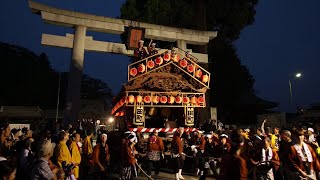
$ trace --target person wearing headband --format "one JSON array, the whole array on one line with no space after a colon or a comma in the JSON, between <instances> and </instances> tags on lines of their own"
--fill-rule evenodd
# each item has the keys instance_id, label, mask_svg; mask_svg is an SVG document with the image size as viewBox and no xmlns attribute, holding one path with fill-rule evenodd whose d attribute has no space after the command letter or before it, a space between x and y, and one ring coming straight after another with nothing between
<instances>
[{"instance_id":1,"label":"person wearing headband","mask_svg":"<svg viewBox=\"0 0 320 180\"><path fill-rule=\"evenodd\" d=\"M158 53L158 49L157 51L155 47L156 47L156 42L155 44L151 38L149 45L148 46L148 50L149 56L152 56Z\"/></svg>"},{"instance_id":2,"label":"person wearing headband","mask_svg":"<svg viewBox=\"0 0 320 180\"><path fill-rule=\"evenodd\" d=\"M94 147L93 154L93 163L97 170L97 172L95 172L95 178L93 179L102 179L106 178L106 171L108 167L110 159L109 148L107 144L106 145L107 138L107 134L104 133L100 135L100 142Z\"/></svg>"},{"instance_id":3,"label":"person wearing headband","mask_svg":"<svg viewBox=\"0 0 320 180\"><path fill-rule=\"evenodd\" d=\"M232 132L230 137L231 141L231 149L228 155L222 158L221 163L219 178L217 179L222 180L247 180L248 178L248 171L247 167L246 162L240 155L241 153L241 149L244 144L244 138L241 133L239 129L234 129Z\"/></svg>"},{"instance_id":4,"label":"person wearing headband","mask_svg":"<svg viewBox=\"0 0 320 180\"><path fill-rule=\"evenodd\" d=\"M158 131L156 130L154 130L152 134L151 133L147 143L147 173L150 177L151 175L151 170L153 166L155 170L155 178L157 177L160 171L160 162L162 154L163 156L164 147L162 139L159 137L158 136Z\"/></svg>"},{"instance_id":5,"label":"person wearing headband","mask_svg":"<svg viewBox=\"0 0 320 180\"><path fill-rule=\"evenodd\" d=\"M148 57L148 55L147 50L143 47L144 43L144 41L143 40L139 40L138 44L138 48L134 50L134 62L138 61L147 57Z\"/></svg>"},{"instance_id":6,"label":"person wearing headband","mask_svg":"<svg viewBox=\"0 0 320 180\"><path fill-rule=\"evenodd\" d=\"M174 171L175 173L175 179L177 180L182 179L186 179L181 175L184 163L184 161L182 156L186 154L183 153L183 146L182 142L181 137L184 132L184 128L179 128L177 132L175 132L175 133L172 140L171 145L171 149L172 157L174 160L175 164L174 168L175 167Z\"/></svg>"},{"instance_id":7,"label":"person wearing headband","mask_svg":"<svg viewBox=\"0 0 320 180\"><path fill-rule=\"evenodd\" d=\"M128 142L126 146L123 151L123 156L122 169L120 173L122 177L122 179L133 179L138 176L137 175L136 163L138 163L136 158L135 157L135 156L137 153L134 146L135 146L138 141L137 142L137 138L134 134L130 134L127 138Z\"/></svg>"}]
</instances>

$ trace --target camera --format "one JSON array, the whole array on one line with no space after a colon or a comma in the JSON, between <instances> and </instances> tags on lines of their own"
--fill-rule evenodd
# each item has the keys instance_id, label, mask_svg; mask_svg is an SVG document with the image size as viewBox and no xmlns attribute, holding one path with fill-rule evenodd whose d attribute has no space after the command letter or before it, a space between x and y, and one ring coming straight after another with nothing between
<instances>
[{"instance_id":1,"label":"camera","mask_svg":"<svg viewBox=\"0 0 320 180\"><path fill-rule=\"evenodd\" d=\"M66 161L63 161L62 164L62 168L65 173L66 178L67 177L71 175L72 169L76 168L75 167L75 165L71 163L72 164L67 164Z\"/></svg>"}]
</instances>

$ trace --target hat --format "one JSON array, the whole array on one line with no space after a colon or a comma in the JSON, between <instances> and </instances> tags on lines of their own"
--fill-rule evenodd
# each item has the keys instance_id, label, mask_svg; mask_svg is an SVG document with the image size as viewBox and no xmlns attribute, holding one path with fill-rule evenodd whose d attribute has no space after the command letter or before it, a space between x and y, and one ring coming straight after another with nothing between
<instances>
[{"instance_id":1,"label":"hat","mask_svg":"<svg viewBox=\"0 0 320 180\"><path fill-rule=\"evenodd\" d=\"M151 43L151 46L156 46L156 43Z\"/></svg>"},{"instance_id":2,"label":"hat","mask_svg":"<svg viewBox=\"0 0 320 180\"><path fill-rule=\"evenodd\" d=\"M312 128L308 128L308 131L312 131L310 132L314 133L314 129Z\"/></svg>"},{"instance_id":3,"label":"hat","mask_svg":"<svg viewBox=\"0 0 320 180\"><path fill-rule=\"evenodd\" d=\"M51 153L55 147L55 143L51 143L51 141L49 140L44 140L41 144L40 146L39 155L42 157L47 155Z\"/></svg>"},{"instance_id":4,"label":"hat","mask_svg":"<svg viewBox=\"0 0 320 180\"><path fill-rule=\"evenodd\" d=\"M200 130L199 130L197 131L199 134L203 134L205 132Z\"/></svg>"},{"instance_id":5,"label":"hat","mask_svg":"<svg viewBox=\"0 0 320 180\"><path fill-rule=\"evenodd\" d=\"M204 136L210 139L211 137L212 139L212 135L210 134L205 134Z\"/></svg>"},{"instance_id":6,"label":"hat","mask_svg":"<svg viewBox=\"0 0 320 180\"><path fill-rule=\"evenodd\" d=\"M137 137L135 136L130 135L128 139L129 139L130 142L134 142L137 143Z\"/></svg>"},{"instance_id":7,"label":"hat","mask_svg":"<svg viewBox=\"0 0 320 180\"><path fill-rule=\"evenodd\" d=\"M251 129L248 128L244 129L244 131L245 132L249 133L251 131L249 130Z\"/></svg>"},{"instance_id":8,"label":"hat","mask_svg":"<svg viewBox=\"0 0 320 180\"><path fill-rule=\"evenodd\" d=\"M221 133L220 138L228 138L228 135L224 134L222 134Z\"/></svg>"},{"instance_id":9,"label":"hat","mask_svg":"<svg viewBox=\"0 0 320 180\"><path fill-rule=\"evenodd\" d=\"M19 132L21 129L19 129L13 128L11 131L11 133L15 134Z\"/></svg>"},{"instance_id":10,"label":"hat","mask_svg":"<svg viewBox=\"0 0 320 180\"><path fill-rule=\"evenodd\" d=\"M143 40L139 40L139 43L144 43L144 41Z\"/></svg>"},{"instance_id":11,"label":"hat","mask_svg":"<svg viewBox=\"0 0 320 180\"><path fill-rule=\"evenodd\" d=\"M103 133L102 135L101 133L101 136L105 136L107 139L107 134Z\"/></svg>"}]
</instances>

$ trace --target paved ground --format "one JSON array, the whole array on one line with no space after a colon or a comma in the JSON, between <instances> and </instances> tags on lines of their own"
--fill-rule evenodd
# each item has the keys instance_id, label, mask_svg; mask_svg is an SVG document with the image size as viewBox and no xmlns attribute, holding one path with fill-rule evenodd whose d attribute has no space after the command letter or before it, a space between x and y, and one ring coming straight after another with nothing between
<instances>
[{"instance_id":1,"label":"paved ground","mask_svg":"<svg viewBox=\"0 0 320 180\"><path fill-rule=\"evenodd\" d=\"M157 180L174 180L175 178L174 174L170 173L160 172L159 176L158 176ZM198 177L188 175L184 175L182 176L186 179L184 180L197 180L200 178ZM141 176L136 178L138 180L147 180L147 177L143 177ZM205 180L215 180L212 178L208 178Z\"/></svg>"}]
</instances>

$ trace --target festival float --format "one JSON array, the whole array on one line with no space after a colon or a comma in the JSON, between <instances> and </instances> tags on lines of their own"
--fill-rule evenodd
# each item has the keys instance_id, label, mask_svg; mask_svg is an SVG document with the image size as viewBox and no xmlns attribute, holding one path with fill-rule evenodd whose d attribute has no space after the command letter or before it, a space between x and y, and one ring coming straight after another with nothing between
<instances>
[{"instance_id":1,"label":"festival float","mask_svg":"<svg viewBox=\"0 0 320 180\"><path fill-rule=\"evenodd\" d=\"M206 107L205 93L209 89L210 79L210 73L198 64L196 58L186 54L186 52L178 48L173 48L140 60L128 65L128 82L124 84L120 93L114 99L114 105L112 110L112 114L120 124L122 121L122 127L129 128L135 131L142 132L148 132L156 129L161 132L169 132L174 131L177 126L190 127L191 132L195 124L195 108L202 108Z\"/></svg>"}]
</instances>

